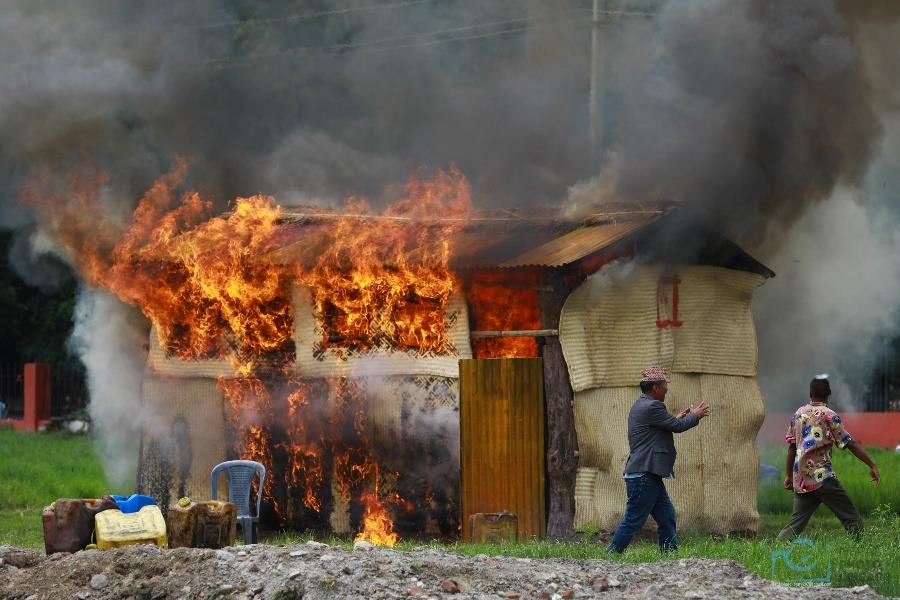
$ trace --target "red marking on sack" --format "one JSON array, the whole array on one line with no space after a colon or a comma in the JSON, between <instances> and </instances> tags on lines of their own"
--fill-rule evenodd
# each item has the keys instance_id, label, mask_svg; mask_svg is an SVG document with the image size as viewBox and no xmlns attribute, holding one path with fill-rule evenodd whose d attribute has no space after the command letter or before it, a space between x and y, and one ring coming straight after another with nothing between
<instances>
[{"instance_id":1,"label":"red marking on sack","mask_svg":"<svg viewBox=\"0 0 900 600\"><path fill-rule=\"evenodd\" d=\"M684 323L678 319L679 295L679 283L682 281L676 276L669 277L660 277L658 281L657 292L657 315L656 326L661 329L672 327L681 327ZM671 315L666 315L668 307L671 305ZM671 316L664 320L663 316Z\"/></svg>"}]
</instances>

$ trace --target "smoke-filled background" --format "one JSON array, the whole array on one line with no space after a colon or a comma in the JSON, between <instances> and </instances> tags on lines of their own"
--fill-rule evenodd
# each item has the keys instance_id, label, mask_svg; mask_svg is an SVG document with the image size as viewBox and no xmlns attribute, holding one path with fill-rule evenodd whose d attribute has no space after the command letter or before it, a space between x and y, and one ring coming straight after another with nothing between
<instances>
[{"instance_id":1,"label":"smoke-filled background","mask_svg":"<svg viewBox=\"0 0 900 600\"><path fill-rule=\"evenodd\" d=\"M593 125L588 103L592 65L590 0L297 0L154 3L107 1L54 2L30 0L4 3L0 15L0 219L13 233L11 260L26 281L50 289L65 278L54 242L16 198L29 173L62 179L88 164L110 173L102 195L111 223L125 223L138 197L182 155L191 161L190 183L211 195L221 208L236 196L264 192L287 204L336 204L350 194L365 194L377 204L392 198L408 175L456 164L471 181L476 208L558 203L569 215L609 200L677 200L709 213L719 226L779 274L760 291L756 307L760 339L760 379L772 406L786 408L803 400L810 375L827 370L835 377L839 406L848 407L864 392L874 346L896 334L900 273L896 235L899 140L893 114L898 105L897 3L814 0L692 0L603 2L594 70L598 79ZM110 315L124 315L122 308L85 290L79 303L77 343L72 346L90 369L94 413L131 415L140 393L129 376L120 387L103 382L99 371L124 373L141 365L141 348L108 343ZM132 311L127 331L140 326Z\"/></svg>"},{"instance_id":2,"label":"smoke-filled background","mask_svg":"<svg viewBox=\"0 0 900 600\"><path fill-rule=\"evenodd\" d=\"M900 238L897 233L900 132L895 114L898 103L898 2L757 1L683 1L664 3L651 23L613 24L605 46L602 145L605 152L598 174L570 189L568 210L572 214L609 199L643 201L668 197L700 210L779 275L758 291L755 312L759 335L760 380L770 409L786 412L807 399L810 377L827 371L835 385L834 405L842 409L860 408L882 356L880 351L897 337L900 288Z\"/></svg>"}]
</instances>

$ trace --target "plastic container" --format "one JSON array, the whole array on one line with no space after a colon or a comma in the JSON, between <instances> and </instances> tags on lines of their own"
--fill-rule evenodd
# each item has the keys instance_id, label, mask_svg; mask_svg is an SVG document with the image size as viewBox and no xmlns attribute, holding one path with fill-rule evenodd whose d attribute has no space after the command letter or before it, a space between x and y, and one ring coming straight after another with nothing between
<instances>
[{"instance_id":1,"label":"plastic container","mask_svg":"<svg viewBox=\"0 0 900 600\"><path fill-rule=\"evenodd\" d=\"M169 547L220 548L233 545L236 534L236 525L237 507L234 503L217 501L206 501L204 502L191 502L184 507L179 503L170 505L167 516Z\"/></svg>"},{"instance_id":2,"label":"plastic container","mask_svg":"<svg viewBox=\"0 0 900 600\"><path fill-rule=\"evenodd\" d=\"M127 497L118 495L113 495L111 496L116 502L118 509L124 513L133 513L139 511L142 507L156 504L155 498L145 495L133 494Z\"/></svg>"},{"instance_id":3,"label":"plastic container","mask_svg":"<svg viewBox=\"0 0 900 600\"><path fill-rule=\"evenodd\" d=\"M518 520L516 514L505 512L500 513L476 513L469 516L469 529L471 533L471 542L480 543L497 543L505 541L517 541Z\"/></svg>"},{"instance_id":4,"label":"plastic container","mask_svg":"<svg viewBox=\"0 0 900 600\"><path fill-rule=\"evenodd\" d=\"M84 549L86 545L90 543L95 526L95 515L103 511L117 508L115 502L109 495L99 499L59 499L49 506L43 509L42 514L45 551L47 555L59 552L74 552Z\"/></svg>"},{"instance_id":5,"label":"plastic container","mask_svg":"<svg viewBox=\"0 0 900 600\"><path fill-rule=\"evenodd\" d=\"M155 505L148 505L133 513L124 513L117 509L107 510L97 514L95 518L96 530L96 543L98 548L104 550L124 546L139 544L152 544L162 547L166 547L166 524L159 507Z\"/></svg>"}]
</instances>

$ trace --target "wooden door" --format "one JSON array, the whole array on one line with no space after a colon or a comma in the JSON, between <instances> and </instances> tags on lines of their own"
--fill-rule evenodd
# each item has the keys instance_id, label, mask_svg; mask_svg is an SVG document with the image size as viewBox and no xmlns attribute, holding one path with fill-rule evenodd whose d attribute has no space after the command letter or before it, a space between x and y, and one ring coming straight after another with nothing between
<instances>
[{"instance_id":1,"label":"wooden door","mask_svg":"<svg viewBox=\"0 0 900 600\"><path fill-rule=\"evenodd\" d=\"M498 359L460 359L460 420L461 486L463 539L469 540L469 514L511 512L518 517L518 540L542 539L545 535L544 402L542 361L538 358L502 358Z\"/></svg>"}]
</instances>

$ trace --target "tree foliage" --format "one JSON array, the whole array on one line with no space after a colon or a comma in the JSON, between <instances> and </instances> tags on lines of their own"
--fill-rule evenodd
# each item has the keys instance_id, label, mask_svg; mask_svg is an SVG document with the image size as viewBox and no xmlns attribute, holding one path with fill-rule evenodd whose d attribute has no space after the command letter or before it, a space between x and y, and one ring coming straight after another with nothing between
<instances>
[{"instance_id":1,"label":"tree foliage","mask_svg":"<svg viewBox=\"0 0 900 600\"><path fill-rule=\"evenodd\" d=\"M42 362L55 363L73 362L67 348L66 341L72 330L74 309L78 288L77 280L67 271L63 281L52 290L45 290L27 285L15 271L8 259L12 236L9 232L0 232L0 312L0 363Z\"/></svg>"}]
</instances>

